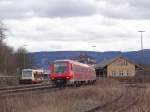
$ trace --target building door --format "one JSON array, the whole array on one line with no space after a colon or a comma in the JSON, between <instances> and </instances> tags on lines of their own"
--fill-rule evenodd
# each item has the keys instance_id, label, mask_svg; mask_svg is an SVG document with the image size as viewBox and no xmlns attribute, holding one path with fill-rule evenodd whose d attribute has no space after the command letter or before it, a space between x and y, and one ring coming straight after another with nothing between
<instances>
[{"instance_id":1,"label":"building door","mask_svg":"<svg viewBox=\"0 0 150 112\"><path fill-rule=\"evenodd\" d=\"M96 76L99 77L107 77L107 73L106 69L96 69Z\"/></svg>"}]
</instances>

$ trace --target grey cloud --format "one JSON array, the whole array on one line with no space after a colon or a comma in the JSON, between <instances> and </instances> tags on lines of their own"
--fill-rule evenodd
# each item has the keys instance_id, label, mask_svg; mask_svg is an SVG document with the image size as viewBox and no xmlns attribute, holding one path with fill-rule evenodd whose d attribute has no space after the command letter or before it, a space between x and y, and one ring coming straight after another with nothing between
<instances>
[{"instance_id":1,"label":"grey cloud","mask_svg":"<svg viewBox=\"0 0 150 112\"><path fill-rule=\"evenodd\" d=\"M146 0L112 0L102 1L103 0L99 1L99 12L103 15L110 18L123 19L150 19L150 1Z\"/></svg>"},{"instance_id":2,"label":"grey cloud","mask_svg":"<svg viewBox=\"0 0 150 112\"><path fill-rule=\"evenodd\" d=\"M148 0L128 0L129 4L134 7L143 8L141 9L146 9L150 10L150 1Z\"/></svg>"},{"instance_id":3,"label":"grey cloud","mask_svg":"<svg viewBox=\"0 0 150 112\"><path fill-rule=\"evenodd\" d=\"M25 17L27 12L30 12L30 9L27 3L23 1L13 0L9 0L3 1L5 0L1 1L0 2L0 15L1 13L0 19L8 19L17 18L21 18Z\"/></svg>"},{"instance_id":4,"label":"grey cloud","mask_svg":"<svg viewBox=\"0 0 150 112\"><path fill-rule=\"evenodd\" d=\"M33 7L32 7L35 12L37 12L37 15L41 16L58 17L65 17L80 16L91 15L95 13L96 12L96 8L95 5L91 4L92 3L87 1L89 0L81 0L83 1L79 0L57 0L51 1L53 0L47 0L47 4L46 2L43 2L42 6L41 4L33 4ZM43 6L42 7L42 8L39 7Z\"/></svg>"},{"instance_id":5,"label":"grey cloud","mask_svg":"<svg viewBox=\"0 0 150 112\"><path fill-rule=\"evenodd\" d=\"M0 2L0 8L1 18L7 19L10 18L24 18L29 16L30 17L66 17L82 16L91 15L95 13L96 12L96 8L94 2L90 2L89 0L46 0L42 1L32 0L28 1L22 0L9 0L3 1L5 0L1 1Z\"/></svg>"},{"instance_id":6,"label":"grey cloud","mask_svg":"<svg viewBox=\"0 0 150 112\"><path fill-rule=\"evenodd\" d=\"M1 13L0 19L22 18L39 17L46 17L50 18L63 17L74 17L89 16L97 14L108 17L108 18L125 19L149 19L150 17L150 1L146 0L98 0L29 0L1 0L0 3L0 15Z\"/></svg>"}]
</instances>

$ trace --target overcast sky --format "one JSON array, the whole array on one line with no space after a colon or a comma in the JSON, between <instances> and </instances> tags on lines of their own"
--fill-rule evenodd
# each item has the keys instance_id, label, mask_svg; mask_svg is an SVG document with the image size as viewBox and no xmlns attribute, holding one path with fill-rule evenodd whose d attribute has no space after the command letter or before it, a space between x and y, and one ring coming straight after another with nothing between
<instances>
[{"instance_id":1,"label":"overcast sky","mask_svg":"<svg viewBox=\"0 0 150 112\"><path fill-rule=\"evenodd\" d=\"M143 33L143 38L144 48L146 49L150 48L150 0L0 0L0 20L4 22L8 29L8 38L5 40L7 44L13 46L15 49L23 45L28 50L32 52L37 51L47 51L78 50L85 50L106 51L115 50L127 51L140 50L140 34L137 32L140 30L144 30L147 32ZM97 47L91 47L95 45Z\"/></svg>"}]
</instances>

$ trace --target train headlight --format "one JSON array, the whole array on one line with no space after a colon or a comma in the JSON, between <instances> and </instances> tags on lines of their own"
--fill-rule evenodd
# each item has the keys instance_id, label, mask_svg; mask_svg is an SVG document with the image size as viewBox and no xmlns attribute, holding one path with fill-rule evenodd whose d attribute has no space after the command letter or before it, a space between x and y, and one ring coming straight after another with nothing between
<instances>
[{"instance_id":1,"label":"train headlight","mask_svg":"<svg viewBox=\"0 0 150 112\"><path fill-rule=\"evenodd\" d=\"M56 77L51 77L51 80L54 80L55 78Z\"/></svg>"},{"instance_id":2,"label":"train headlight","mask_svg":"<svg viewBox=\"0 0 150 112\"><path fill-rule=\"evenodd\" d=\"M66 76L66 78L68 81L71 77L70 76Z\"/></svg>"}]
</instances>

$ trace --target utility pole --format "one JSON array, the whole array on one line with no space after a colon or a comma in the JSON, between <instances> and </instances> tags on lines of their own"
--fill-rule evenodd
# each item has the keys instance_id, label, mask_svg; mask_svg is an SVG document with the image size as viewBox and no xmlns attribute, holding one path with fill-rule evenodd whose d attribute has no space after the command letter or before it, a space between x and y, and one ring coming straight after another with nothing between
<instances>
[{"instance_id":1,"label":"utility pole","mask_svg":"<svg viewBox=\"0 0 150 112\"><path fill-rule=\"evenodd\" d=\"M93 52L95 50L96 46L90 46L93 48Z\"/></svg>"},{"instance_id":2,"label":"utility pole","mask_svg":"<svg viewBox=\"0 0 150 112\"><path fill-rule=\"evenodd\" d=\"M137 32L140 32L141 36L141 54L142 60L141 64L143 65L144 63L144 59L143 61L144 56L143 45L143 34L142 36L143 32L146 32L142 30Z\"/></svg>"},{"instance_id":3,"label":"utility pole","mask_svg":"<svg viewBox=\"0 0 150 112\"><path fill-rule=\"evenodd\" d=\"M141 64L143 67L143 74L145 77L145 71L144 68L145 70L144 65L144 57L143 44L143 34L142 36L143 32L146 32L142 30L141 31L137 31L141 34L141 56L142 60L141 58Z\"/></svg>"},{"instance_id":4,"label":"utility pole","mask_svg":"<svg viewBox=\"0 0 150 112\"><path fill-rule=\"evenodd\" d=\"M93 62L95 65L97 62L97 52L95 51L96 45L92 45L94 46L90 46L93 48L93 52L95 52Z\"/></svg>"},{"instance_id":5,"label":"utility pole","mask_svg":"<svg viewBox=\"0 0 150 112\"><path fill-rule=\"evenodd\" d=\"M90 47L94 48L93 49L93 53L95 51L95 62L96 60L97 55L95 49L97 47L94 45Z\"/></svg>"}]
</instances>

